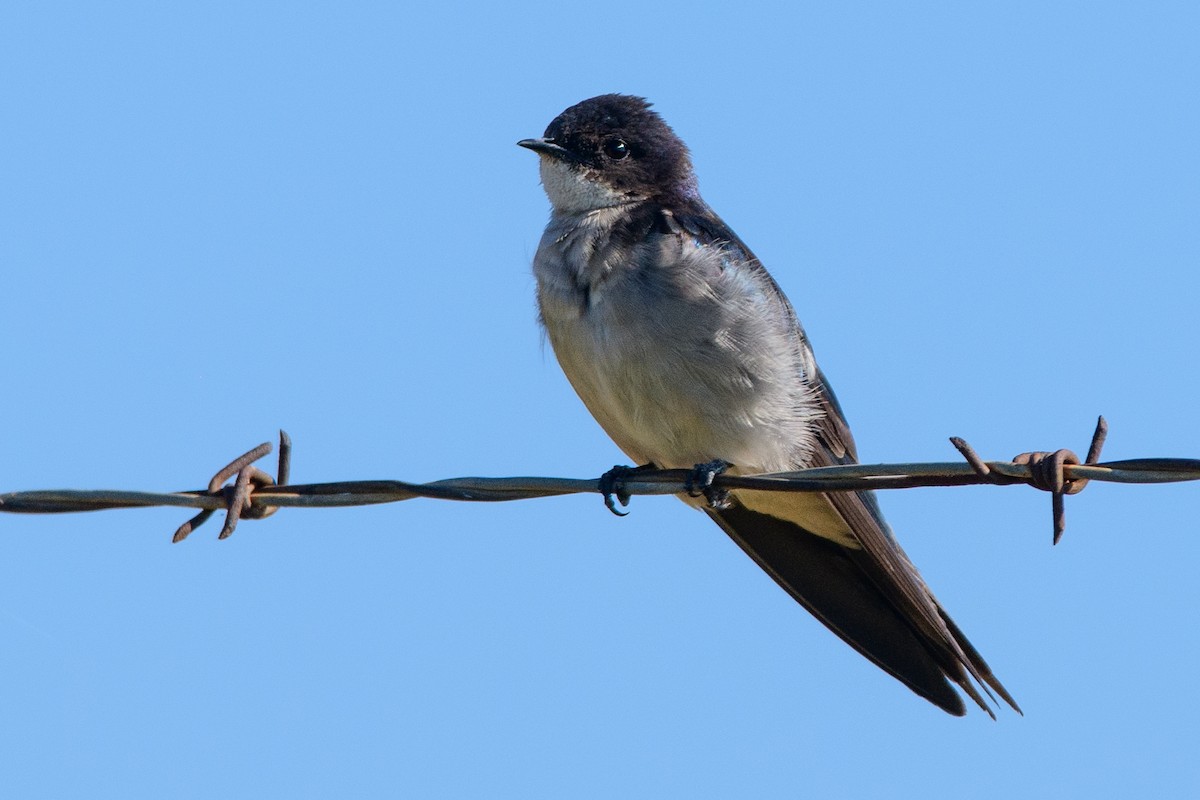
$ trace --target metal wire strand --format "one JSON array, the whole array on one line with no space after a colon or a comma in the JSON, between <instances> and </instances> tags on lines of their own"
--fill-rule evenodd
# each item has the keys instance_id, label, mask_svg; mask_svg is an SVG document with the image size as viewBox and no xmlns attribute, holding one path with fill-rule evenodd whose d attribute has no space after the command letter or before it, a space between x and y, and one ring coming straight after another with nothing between
<instances>
[{"instance_id":1,"label":"metal wire strand","mask_svg":"<svg viewBox=\"0 0 1200 800\"><path fill-rule=\"evenodd\" d=\"M281 431L278 483L252 464L272 451L271 443L264 443L226 465L213 476L206 489L165 493L115 490L35 490L0 493L0 513L60 513L141 507L188 507L202 510L177 530L172 541L181 541L218 510L226 510L226 519L218 538L227 539L241 519L261 519L284 507L343 507L399 502L419 497L476 502L499 502L582 493L597 493L622 499L637 495L665 495L686 493L695 470L635 468L623 474L618 487L602 478L578 479L537 477L482 478L464 477L419 484L396 480L369 480L289 485L291 440ZM835 466L761 475L714 474L710 488L721 491L741 490L825 492L945 486L1026 484L1051 493L1055 543L1060 540L1063 528L1063 497L1080 492L1089 481L1128 483L1161 483L1200 480L1200 459L1152 458L1097 462L1108 427L1101 417L1084 463L1068 450L1023 454L1010 461L985 461L961 438L950 439L967 462ZM223 486L232 477L233 486Z\"/></svg>"}]
</instances>

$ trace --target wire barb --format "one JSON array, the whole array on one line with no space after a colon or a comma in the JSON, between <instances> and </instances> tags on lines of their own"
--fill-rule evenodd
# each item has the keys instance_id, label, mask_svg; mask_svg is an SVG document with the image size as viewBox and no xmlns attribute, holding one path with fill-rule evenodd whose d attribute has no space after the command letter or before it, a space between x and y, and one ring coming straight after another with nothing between
<instances>
[{"instance_id":1,"label":"wire barb","mask_svg":"<svg viewBox=\"0 0 1200 800\"><path fill-rule=\"evenodd\" d=\"M1064 448L1053 452L1028 452L1019 454L1011 460L1011 464L1028 467L1028 477L1023 481L1034 487L1052 493L1052 519L1053 533L1052 544L1057 545L1065 530L1065 515L1064 496L1080 493L1090 480L1085 477L1068 474L1066 467L1084 464L1092 466L1097 464L1107 435L1107 421L1100 415L1093 435L1086 460L1082 463L1075 453ZM997 484L1023 482L994 472L962 438L952 436L950 441L956 447L979 477Z\"/></svg>"},{"instance_id":2,"label":"wire barb","mask_svg":"<svg viewBox=\"0 0 1200 800\"><path fill-rule=\"evenodd\" d=\"M276 485L285 486L290 474L291 442L290 437L280 429L280 447L277 473L280 477L279 484L268 474L253 466L254 462L272 452L272 443L266 442L236 458L217 472L208 483L208 494L223 496L226 501L226 519L217 539L223 540L232 535L240 519L262 519L278 511L278 506L254 505L253 494L256 489ZM171 538L173 543L181 542L215 513L215 509L205 509L179 527ZM225 481L236 475L233 487L223 488Z\"/></svg>"}]
</instances>

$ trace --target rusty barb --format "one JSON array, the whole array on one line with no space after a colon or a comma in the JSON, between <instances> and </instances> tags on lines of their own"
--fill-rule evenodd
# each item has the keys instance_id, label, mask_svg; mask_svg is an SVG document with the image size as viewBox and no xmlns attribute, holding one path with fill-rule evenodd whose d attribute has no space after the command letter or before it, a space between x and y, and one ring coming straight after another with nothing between
<instances>
[{"instance_id":1,"label":"rusty barb","mask_svg":"<svg viewBox=\"0 0 1200 800\"><path fill-rule=\"evenodd\" d=\"M1019 454L1012 459L1012 464L1028 467L1029 477L1024 479L1013 478L991 469L965 440L959 437L951 437L950 441L960 452L977 475L991 483L1000 484L1025 483L1041 490L1051 492L1052 498L1053 546L1058 544L1065 529L1064 496L1080 493L1089 482L1089 478L1069 476L1065 467L1080 465L1079 457L1071 450L1062 449L1052 452L1028 452ZM1101 415L1097 422L1087 456L1083 464L1091 466L1096 465L1107 436L1108 428L1106 420Z\"/></svg>"},{"instance_id":2,"label":"rusty barb","mask_svg":"<svg viewBox=\"0 0 1200 800\"><path fill-rule=\"evenodd\" d=\"M229 538L240 519L262 519L283 507L344 507L397 502L420 497L449 500L494 502L583 493L600 493L613 511L617 501L624 506L632 495L676 495L696 490L696 470L640 468L612 469L600 478L578 479L534 477L490 478L465 477L420 484L387 479L289 485L291 441L281 430L277 481L252 464L273 451L267 442L231 462L213 476L206 489L171 493L117 490L37 490L0 493L0 513L56 513L157 506L196 508L201 512L176 530L172 541L181 541L217 511L224 510L227 515L218 539ZM732 475L713 468L704 473L703 492L718 498L737 490L830 492L941 486L1026 484L1051 493L1055 544L1064 530L1063 498L1080 492L1089 481L1128 483L1161 483L1200 480L1200 459L1150 458L1100 463L1099 458L1108 427L1100 417L1087 457L1082 461L1070 451L1023 453L1009 462L986 462L961 438L950 439L966 461L872 465L853 464L763 475Z\"/></svg>"},{"instance_id":3,"label":"rusty barb","mask_svg":"<svg viewBox=\"0 0 1200 800\"><path fill-rule=\"evenodd\" d=\"M286 431L280 430L280 444L278 464L278 483L268 474L253 466L254 462L269 454L272 450L271 442L266 442L236 458L216 473L208 484L208 494L224 497L226 505L226 518L218 539L223 540L232 535L240 519L262 519L276 512L277 506L254 505L252 495L254 490L273 485L283 486L287 484L290 472L291 440ZM215 513L215 509L204 509L178 528L171 539L173 543L181 542L194 530L205 522ZM224 482L236 475L236 479L231 487L223 487Z\"/></svg>"}]
</instances>

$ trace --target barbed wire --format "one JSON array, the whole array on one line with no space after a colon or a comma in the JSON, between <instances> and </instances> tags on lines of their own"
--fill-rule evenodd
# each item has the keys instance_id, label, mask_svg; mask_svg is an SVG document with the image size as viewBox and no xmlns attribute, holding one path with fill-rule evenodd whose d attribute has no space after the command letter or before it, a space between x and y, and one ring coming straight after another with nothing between
<instances>
[{"instance_id":1,"label":"barbed wire","mask_svg":"<svg viewBox=\"0 0 1200 800\"><path fill-rule=\"evenodd\" d=\"M692 494L696 470L616 467L599 478L504 477L500 478L464 477L421 483L392 480L364 480L290 485L291 440L282 430L276 480L252 464L272 452L272 443L264 443L233 460L214 475L206 489L163 493L119 490L34 490L0 493L0 513L64 513L147 507L186 507L201 511L175 531L173 542L181 541L219 509L227 512L219 539L229 538L240 519L263 519L281 508L349 507L399 502L416 498L485 502L499 502L583 493L601 493L608 508L618 514L614 500L626 506L631 496ZM966 462L854 464L757 475L716 474L709 489L719 493L735 490L826 492L974 485L1028 485L1051 493L1055 544L1065 528L1063 497L1081 491L1089 481L1141 484L1200 480L1200 458L1142 458L1099 463L1099 455L1108 431L1106 421L1100 416L1085 461L1070 451L1024 453L1009 461L985 461L959 436L950 439Z\"/></svg>"}]
</instances>

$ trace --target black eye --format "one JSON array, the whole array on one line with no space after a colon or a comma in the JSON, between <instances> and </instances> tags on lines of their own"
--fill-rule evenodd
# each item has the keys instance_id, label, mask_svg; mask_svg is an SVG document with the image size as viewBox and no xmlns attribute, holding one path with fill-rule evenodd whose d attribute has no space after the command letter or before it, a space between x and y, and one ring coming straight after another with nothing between
<instances>
[{"instance_id":1,"label":"black eye","mask_svg":"<svg viewBox=\"0 0 1200 800\"><path fill-rule=\"evenodd\" d=\"M617 139L610 139L603 144L603 151L610 159L619 160L626 158L630 153L628 146L623 140Z\"/></svg>"}]
</instances>

